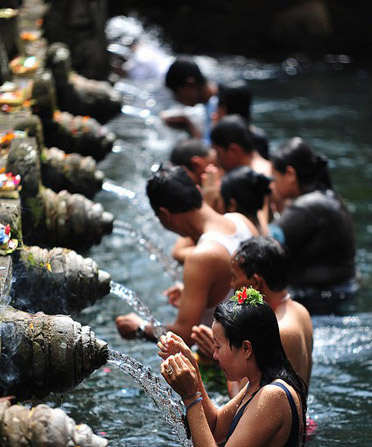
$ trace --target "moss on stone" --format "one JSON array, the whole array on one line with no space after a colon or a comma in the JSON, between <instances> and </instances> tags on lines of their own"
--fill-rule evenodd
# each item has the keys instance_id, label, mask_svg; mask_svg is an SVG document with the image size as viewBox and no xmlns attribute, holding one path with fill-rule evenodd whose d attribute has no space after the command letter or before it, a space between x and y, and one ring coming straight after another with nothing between
<instances>
[{"instance_id":1,"label":"moss on stone","mask_svg":"<svg viewBox=\"0 0 372 447\"><path fill-rule=\"evenodd\" d=\"M43 201L40 195L36 195L38 196L28 198L26 199L26 203L30 210L33 218L33 225L34 227L38 227L42 218L43 218L44 214L44 206Z\"/></svg>"}]
</instances>

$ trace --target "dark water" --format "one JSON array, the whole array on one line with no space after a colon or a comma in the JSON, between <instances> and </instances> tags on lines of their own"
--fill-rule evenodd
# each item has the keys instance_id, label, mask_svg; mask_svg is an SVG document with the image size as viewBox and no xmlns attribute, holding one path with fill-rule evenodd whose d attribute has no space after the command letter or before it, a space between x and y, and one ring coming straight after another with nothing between
<instances>
[{"instance_id":1,"label":"dark water","mask_svg":"<svg viewBox=\"0 0 372 447\"><path fill-rule=\"evenodd\" d=\"M372 126L371 73L349 65L317 66L304 73L296 73L292 63L281 66L263 66L253 62L248 73L246 62L240 58L227 58L219 63L210 59L203 59L204 68L215 78L226 80L250 73L252 90L255 96L253 114L255 124L266 130L274 148L281 140L298 135L306 139L318 150L326 154L331 159L331 172L337 191L343 195L354 217L358 249L358 265L362 274L363 286L360 295L341 316L313 316L315 332L314 365L309 398L310 415L319 425L316 437L308 444L314 447L350 446L370 447L372 443L372 306L371 298L372 282L372 202ZM142 206L136 206L105 191L96 198L118 218L141 230L169 253L175 236L164 230L153 218L144 194L145 183L152 163L166 159L177 134L161 125L157 117L157 112L172 102L170 96L157 85L146 85L134 95L127 93L126 98L127 104L137 108L138 117L120 116L109 124L120 138L115 153L110 154L100 165L107 177L125 185L136 193ZM112 446L168 446L177 445L176 437L163 422L162 417L148 397L140 392L131 378L109 365L96 372L76 389L62 398L63 409L78 421L83 421L91 425L95 431L105 433ZM141 249L134 237L115 234L104 238L100 245L90 250L88 254L96 260L101 268L110 272L114 281L120 282L133 289L161 323L171 320L175 314L166 302L161 292L173 283L160 264L151 260L148 252ZM111 347L132 356L157 372L160 364L155 345L138 341L124 341L117 335L113 319L119 314L130 312L131 308L114 296L109 296L75 318L91 326L99 337L107 341ZM227 399L223 392L213 392L213 396L219 404Z\"/></svg>"}]
</instances>

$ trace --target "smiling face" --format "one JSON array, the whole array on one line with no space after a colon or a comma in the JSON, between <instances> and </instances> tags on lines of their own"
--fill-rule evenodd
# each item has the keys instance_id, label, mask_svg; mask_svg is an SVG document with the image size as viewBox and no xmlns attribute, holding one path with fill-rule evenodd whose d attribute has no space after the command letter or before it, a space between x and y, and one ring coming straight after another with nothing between
<instances>
[{"instance_id":1,"label":"smiling face","mask_svg":"<svg viewBox=\"0 0 372 447\"><path fill-rule=\"evenodd\" d=\"M228 380L236 381L246 376L246 364L247 362L245 352L242 346L240 349L230 345L229 341L226 337L222 325L218 322L214 321L213 326L212 324L213 338L215 343L215 347L213 355L214 360L218 362L220 367Z\"/></svg>"}]
</instances>

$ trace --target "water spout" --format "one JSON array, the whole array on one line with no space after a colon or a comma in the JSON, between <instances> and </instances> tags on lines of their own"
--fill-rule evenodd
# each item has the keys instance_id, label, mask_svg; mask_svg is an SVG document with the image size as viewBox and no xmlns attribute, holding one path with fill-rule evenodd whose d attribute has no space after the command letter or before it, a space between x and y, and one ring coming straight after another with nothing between
<instances>
[{"instance_id":1,"label":"water spout","mask_svg":"<svg viewBox=\"0 0 372 447\"><path fill-rule=\"evenodd\" d=\"M162 325L152 314L146 305L144 305L135 293L135 292L121 284L111 281L111 293L119 297L131 305L138 314L145 319L150 322L153 328L154 336L158 339L166 333L166 329Z\"/></svg>"},{"instance_id":2,"label":"water spout","mask_svg":"<svg viewBox=\"0 0 372 447\"><path fill-rule=\"evenodd\" d=\"M78 446L83 447L105 447L109 444L107 440L94 434L89 426L82 424L77 425L74 420L67 416L67 414L60 409L53 409L45 405L39 405L31 409L18 405L11 406L9 402L0 402L0 440L2 447L8 447L26 445L31 445L34 447L42 447L46 445L52 445L56 447Z\"/></svg>"},{"instance_id":3,"label":"water spout","mask_svg":"<svg viewBox=\"0 0 372 447\"><path fill-rule=\"evenodd\" d=\"M192 447L192 442L187 437L186 429L184 424L182 412L183 405L180 400L173 397L170 387L161 384L159 378L152 373L150 368L145 366L136 360L125 354L109 349L109 353L108 362L117 367L126 374L130 375L146 394L150 397L165 419L165 420L172 428L172 430L177 436L182 447Z\"/></svg>"}]
</instances>

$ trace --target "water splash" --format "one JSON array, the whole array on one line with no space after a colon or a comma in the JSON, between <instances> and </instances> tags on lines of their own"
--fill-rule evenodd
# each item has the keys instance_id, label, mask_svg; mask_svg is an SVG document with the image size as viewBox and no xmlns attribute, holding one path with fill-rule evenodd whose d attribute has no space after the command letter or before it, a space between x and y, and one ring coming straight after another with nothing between
<instances>
[{"instance_id":1,"label":"water splash","mask_svg":"<svg viewBox=\"0 0 372 447\"><path fill-rule=\"evenodd\" d=\"M113 233L118 235L125 236L129 235L138 242L139 246L145 249L149 252L151 260L156 260L160 262L166 272L167 272L174 282L181 281L182 279L182 267L166 253L165 253L163 249L157 245L140 230L134 228L129 224L120 220L116 220L114 223Z\"/></svg>"},{"instance_id":2,"label":"water splash","mask_svg":"<svg viewBox=\"0 0 372 447\"><path fill-rule=\"evenodd\" d=\"M121 199L125 199L137 207L141 208L143 210L149 210L149 207L144 205L137 197L135 192L121 185L119 185L115 182L111 180L106 179L103 183L102 189L105 191L110 192L114 194Z\"/></svg>"},{"instance_id":3,"label":"water splash","mask_svg":"<svg viewBox=\"0 0 372 447\"><path fill-rule=\"evenodd\" d=\"M166 329L162 325L152 314L146 305L142 303L135 293L135 292L123 285L115 282L111 280L111 293L114 294L125 301L134 308L137 313L146 320L149 321L153 328L154 335L158 340L161 336L166 334Z\"/></svg>"},{"instance_id":4,"label":"water splash","mask_svg":"<svg viewBox=\"0 0 372 447\"><path fill-rule=\"evenodd\" d=\"M176 400L172 395L171 387L160 384L159 377L154 375L149 367L146 367L138 361L127 355L109 349L109 353L108 362L117 367L126 374L130 375L146 394L150 397L165 419L166 422L171 426L172 430L177 436L182 447L192 447L192 442L187 437L185 426L183 420L182 413L183 403L178 399Z\"/></svg>"},{"instance_id":5,"label":"water splash","mask_svg":"<svg viewBox=\"0 0 372 447\"><path fill-rule=\"evenodd\" d=\"M314 342L313 359L314 363L328 365L333 365L341 363L361 362L366 359L370 360L372 353L372 336L371 313L345 317L330 316L313 318L314 326Z\"/></svg>"}]
</instances>

